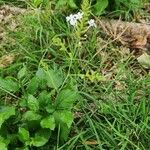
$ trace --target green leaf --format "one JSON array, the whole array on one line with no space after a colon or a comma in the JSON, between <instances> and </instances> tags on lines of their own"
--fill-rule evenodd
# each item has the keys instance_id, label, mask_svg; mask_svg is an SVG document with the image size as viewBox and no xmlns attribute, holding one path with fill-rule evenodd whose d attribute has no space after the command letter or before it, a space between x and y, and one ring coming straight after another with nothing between
<instances>
[{"instance_id":1,"label":"green leaf","mask_svg":"<svg viewBox=\"0 0 150 150\"><path fill-rule=\"evenodd\" d=\"M7 150L7 146L4 142L0 141L0 150Z\"/></svg>"},{"instance_id":2,"label":"green leaf","mask_svg":"<svg viewBox=\"0 0 150 150\"><path fill-rule=\"evenodd\" d=\"M58 110L54 112L54 116L56 121L57 126L58 124L62 124L62 123L67 125L68 128L70 128L73 122L73 113L71 111L65 110L59 110L58 112Z\"/></svg>"},{"instance_id":3,"label":"green leaf","mask_svg":"<svg viewBox=\"0 0 150 150\"><path fill-rule=\"evenodd\" d=\"M95 5L93 7L95 11L96 16L97 15L101 15L102 13L108 5L108 0L97 0Z\"/></svg>"},{"instance_id":4,"label":"green leaf","mask_svg":"<svg viewBox=\"0 0 150 150\"><path fill-rule=\"evenodd\" d=\"M44 106L48 106L46 105L50 104L51 100L51 94L49 93L45 90L43 91L39 94L38 100L41 107Z\"/></svg>"},{"instance_id":5,"label":"green leaf","mask_svg":"<svg viewBox=\"0 0 150 150\"><path fill-rule=\"evenodd\" d=\"M36 73L36 77L37 77L40 88L44 89L47 88L47 82L46 73L44 69L41 68L40 67Z\"/></svg>"},{"instance_id":6,"label":"green leaf","mask_svg":"<svg viewBox=\"0 0 150 150\"><path fill-rule=\"evenodd\" d=\"M29 109L34 111L38 111L39 107L39 103L37 99L32 95L29 94L28 96L28 100L27 101L28 107Z\"/></svg>"},{"instance_id":7,"label":"green leaf","mask_svg":"<svg viewBox=\"0 0 150 150\"><path fill-rule=\"evenodd\" d=\"M30 81L27 87L27 91L29 94L33 94L37 91L39 84L38 79L35 77L33 77Z\"/></svg>"},{"instance_id":8,"label":"green leaf","mask_svg":"<svg viewBox=\"0 0 150 150\"><path fill-rule=\"evenodd\" d=\"M11 116L15 115L15 107L4 106L0 107L0 129L4 121L11 117Z\"/></svg>"},{"instance_id":9,"label":"green leaf","mask_svg":"<svg viewBox=\"0 0 150 150\"><path fill-rule=\"evenodd\" d=\"M47 143L49 139L51 134L50 131L46 130L42 129L44 130L41 130L36 133L34 138L32 138L31 144L34 146L39 147L43 146Z\"/></svg>"},{"instance_id":10,"label":"green leaf","mask_svg":"<svg viewBox=\"0 0 150 150\"><path fill-rule=\"evenodd\" d=\"M63 123L67 124L67 127L70 128L72 124L73 120L73 113L71 111L63 110L65 111L60 111L60 119L61 119Z\"/></svg>"},{"instance_id":11,"label":"green leaf","mask_svg":"<svg viewBox=\"0 0 150 150\"><path fill-rule=\"evenodd\" d=\"M68 3L71 8L76 9L78 8L74 0L68 0Z\"/></svg>"},{"instance_id":12,"label":"green leaf","mask_svg":"<svg viewBox=\"0 0 150 150\"><path fill-rule=\"evenodd\" d=\"M46 78L46 74L44 70L45 69L39 68L37 72L36 71L36 76L41 80L45 80Z\"/></svg>"},{"instance_id":13,"label":"green leaf","mask_svg":"<svg viewBox=\"0 0 150 150\"><path fill-rule=\"evenodd\" d=\"M45 108L48 113L53 113L55 111L55 107L53 105L49 104L48 104Z\"/></svg>"},{"instance_id":14,"label":"green leaf","mask_svg":"<svg viewBox=\"0 0 150 150\"><path fill-rule=\"evenodd\" d=\"M77 92L69 89L65 89L61 91L58 95L56 99L55 104L56 108L61 109L71 109L73 105L73 104L76 100L78 97L79 96Z\"/></svg>"},{"instance_id":15,"label":"green leaf","mask_svg":"<svg viewBox=\"0 0 150 150\"><path fill-rule=\"evenodd\" d=\"M29 121L40 120L41 119L41 115L40 115L37 113L33 111L28 111L24 113L22 119L25 120Z\"/></svg>"},{"instance_id":16,"label":"green leaf","mask_svg":"<svg viewBox=\"0 0 150 150\"><path fill-rule=\"evenodd\" d=\"M55 128L55 120L53 116L51 115L41 120L40 124L42 128L49 128L50 130L54 130Z\"/></svg>"},{"instance_id":17,"label":"green leaf","mask_svg":"<svg viewBox=\"0 0 150 150\"><path fill-rule=\"evenodd\" d=\"M37 7L44 1L42 0L34 0L33 2L35 7Z\"/></svg>"},{"instance_id":18,"label":"green leaf","mask_svg":"<svg viewBox=\"0 0 150 150\"><path fill-rule=\"evenodd\" d=\"M19 127L18 136L19 140L23 142L24 143L28 143L30 141L30 138L29 131L24 128ZM25 145L27 146L28 144ZM27 142L27 141L28 141L28 142Z\"/></svg>"},{"instance_id":19,"label":"green leaf","mask_svg":"<svg viewBox=\"0 0 150 150\"><path fill-rule=\"evenodd\" d=\"M48 87L50 87L56 89L56 90L62 85L63 81L63 77L60 75L59 70L51 70L53 69L46 71L46 78Z\"/></svg>"},{"instance_id":20,"label":"green leaf","mask_svg":"<svg viewBox=\"0 0 150 150\"><path fill-rule=\"evenodd\" d=\"M67 4L67 0L58 0L56 4L56 9L60 9L59 8L66 5Z\"/></svg>"},{"instance_id":21,"label":"green leaf","mask_svg":"<svg viewBox=\"0 0 150 150\"><path fill-rule=\"evenodd\" d=\"M18 73L17 78L19 79L23 78L27 73L27 69L25 65Z\"/></svg>"},{"instance_id":22,"label":"green leaf","mask_svg":"<svg viewBox=\"0 0 150 150\"><path fill-rule=\"evenodd\" d=\"M4 89L5 90L10 92L14 92L18 91L19 87L19 84L15 82L11 79L4 79L0 77L0 88Z\"/></svg>"},{"instance_id":23,"label":"green leaf","mask_svg":"<svg viewBox=\"0 0 150 150\"><path fill-rule=\"evenodd\" d=\"M7 150L7 144L8 146L7 140L0 136L0 150Z\"/></svg>"},{"instance_id":24,"label":"green leaf","mask_svg":"<svg viewBox=\"0 0 150 150\"><path fill-rule=\"evenodd\" d=\"M39 80L44 82L45 84L45 80L47 85L47 86L51 88L53 88L57 90L62 84L63 83L63 79L62 74L61 75L59 70L48 69L50 70L45 70L41 68L39 68L36 74L36 75L39 79Z\"/></svg>"},{"instance_id":25,"label":"green leaf","mask_svg":"<svg viewBox=\"0 0 150 150\"><path fill-rule=\"evenodd\" d=\"M61 141L67 141L69 134L70 130L65 123L61 123L60 126L60 137Z\"/></svg>"},{"instance_id":26,"label":"green leaf","mask_svg":"<svg viewBox=\"0 0 150 150\"><path fill-rule=\"evenodd\" d=\"M7 148L10 143L12 139L15 139L10 137L13 137L14 135L7 134L7 139L5 136L5 138L1 136L0 137L0 142L5 143L5 144ZM1 134L2 135L6 134L6 130L7 130L5 127L4 131L2 128L3 132L2 130Z\"/></svg>"}]
</instances>

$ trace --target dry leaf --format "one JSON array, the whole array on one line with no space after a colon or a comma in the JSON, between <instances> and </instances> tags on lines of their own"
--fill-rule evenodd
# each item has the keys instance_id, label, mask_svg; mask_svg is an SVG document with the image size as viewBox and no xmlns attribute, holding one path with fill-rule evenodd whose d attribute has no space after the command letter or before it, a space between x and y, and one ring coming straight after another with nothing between
<instances>
[{"instance_id":1,"label":"dry leaf","mask_svg":"<svg viewBox=\"0 0 150 150\"><path fill-rule=\"evenodd\" d=\"M143 54L139 57L137 59L138 61L144 68L149 69L150 69L150 55L149 55L146 53Z\"/></svg>"},{"instance_id":2,"label":"dry leaf","mask_svg":"<svg viewBox=\"0 0 150 150\"><path fill-rule=\"evenodd\" d=\"M140 48L138 49L143 48L147 45L147 37L148 39L147 35L143 36L145 35L135 35L133 36L134 40L131 45L133 48L138 48L136 49Z\"/></svg>"},{"instance_id":3,"label":"dry leaf","mask_svg":"<svg viewBox=\"0 0 150 150\"><path fill-rule=\"evenodd\" d=\"M7 54L9 55L5 55L0 58L0 68L4 68L8 66L13 63L13 62L15 59L15 55L13 54Z\"/></svg>"},{"instance_id":4,"label":"dry leaf","mask_svg":"<svg viewBox=\"0 0 150 150\"><path fill-rule=\"evenodd\" d=\"M99 143L97 141L93 140L88 140L90 141L86 141L82 144L89 145L97 145Z\"/></svg>"},{"instance_id":5,"label":"dry leaf","mask_svg":"<svg viewBox=\"0 0 150 150\"><path fill-rule=\"evenodd\" d=\"M145 3L144 6L145 10L148 12L150 12L150 3Z\"/></svg>"},{"instance_id":6,"label":"dry leaf","mask_svg":"<svg viewBox=\"0 0 150 150\"><path fill-rule=\"evenodd\" d=\"M142 49L146 48L146 47L150 41L148 40L150 37L150 25L146 23L127 22L125 21L117 20L113 20L99 19L97 24L98 24L100 28L104 33L104 34L113 39L113 41L117 41L124 45L125 45L132 48L137 48Z\"/></svg>"},{"instance_id":7,"label":"dry leaf","mask_svg":"<svg viewBox=\"0 0 150 150\"><path fill-rule=\"evenodd\" d=\"M74 114L74 118L80 118L84 116L84 114L83 113L78 111L79 112L75 112Z\"/></svg>"},{"instance_id":8,"label":"dry leaf","mask_svg":"<svg viewBox=\"0 0 150 150\"><path fill-rule=\"evenodd\" d=\"M125 89L125 85L122 85L124 84L119 81L115 81L115 88L114 86L115 90L116 90L120 91Z\"/></svg>"},{"instance_id":9,"label":"dry leaf","mask_svg":"<svg viewBox=\"0 0 150 150\"><path fill-rule=\"evenodd\" d=\"M3 5L5 6L1 6L0 9L0 24L4 25L2 26L7 26L10 30L14 31L18 25L15 19L13 18L20 14L22 14L26 12L26 10L21 8L9 6L10 5Z\"/></svg>"}]
</instances>

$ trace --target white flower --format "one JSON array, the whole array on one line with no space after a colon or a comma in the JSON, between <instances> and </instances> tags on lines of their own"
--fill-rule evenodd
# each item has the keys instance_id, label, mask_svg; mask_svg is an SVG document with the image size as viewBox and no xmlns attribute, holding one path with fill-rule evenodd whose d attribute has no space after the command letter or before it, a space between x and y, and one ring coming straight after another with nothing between
<instances>
[{"instance_id":1,"label":"white flower","mask_svg":"<svg viewBox=\"0 0 150 150\"><path fill-rule=\"evenodd\" d=\"M78 13L74 15L77 20L78 20L82 19L83 15L83 12L78 12Z\"/></svg>"},{"instance_id":2,"label":"white flower","mask_svg":"<svg viewBox=\"0 0 150 150\"><path fill-rule=\"evenodd\" d=\"M71 15L66 17L66 21L70 23L70 25L75 26L77 24L77 20L75 16L76 15L71 14Z\"/></svg>"},{"instance_id":3,"label":"white flower","mask_svg":"<svg viewBox=\"0 0 150 150\"><path fill-rule=\"evenodd\" d=\"M76 14L72 14L66 17L66 21L70 23L70 25L74 26L78 23L76 22L81 19L83 15L83 13L79 12Z\"/></svg>"},{"instance_id":4,"label":"white flower","mask_svg":"<svg viewBox=\"0 0 150 150\"><path fill-rule=\"evenodd\" d=\"M95 20L93 19L91 19L88 21L89 27L97 27L95 23Z\"/></svg>"},{"instance_id":5,"label":"white flower","mask_svg":"<svg viewBox=\"0 0 150 150\"><path fill-rule=\"evenodd\" d=\"M75 26L76 26L77 22L77 20L73 19L70 20L70 25Z\"/></svg>"},{"instance_id":6,"label":"white flower","mask_svg":"<svg viewBox=\"0 0 150 150\"><path fill-rule=\"evenodd\" d=\"M73 17L75 16L71 14L71 15L66 17L67 22L69 22L71 20L76 19Z\"/></svg>"}]
</instances>

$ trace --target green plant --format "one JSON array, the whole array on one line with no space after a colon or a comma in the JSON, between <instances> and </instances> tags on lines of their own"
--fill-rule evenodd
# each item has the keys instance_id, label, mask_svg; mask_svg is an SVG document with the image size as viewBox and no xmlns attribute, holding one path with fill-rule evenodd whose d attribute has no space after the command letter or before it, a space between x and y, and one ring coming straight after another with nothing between
<instances>
[{"instance_id":1,"label":"green plant","mask_svg":"<svg viewBox=\"0 0 150 150\"><path fill-rule=\"evenodd\" d=\"M88 4L92 4L92 6L93 12L97 15L101 15L105 9L108 5L108 0L91 0L88 2L87 0L87 5ZM82 3L85 3L86 1L84 0L81 1L77 0L56 0L56 7L57 9L61 9L62 6L67 6L73 9L76 9L82 7Z\"/></svg>"},{"instance_id":2,"label":"green plant","mask_svg":"<svg viewBox=\"0 0 150 150\"><path fill-rule=\"evenodd\" d=\"M150 104L149 106L150 92L148 71L143 69L135 60L132 54L129 54L128 49L119 46L115 43L101 38L101 30L88 25L92 13L99 15L104 15L112 11L120 11L119 15L125 13L132 14L132 10L137 10L138 5L132 7L125 4L132 1L123 1L119 0L114 2L114 6L110 7L111 1L103 0L88 1L90 0L76 1L62 1L29 0L28 3L31 9L27 8L27 12L17 18L18 26L15 32L9 32L8 36L14 40L11 47L11 39L6 48L7 53L14 52L17 56L14 61L4 68L0 69L0 142L0 150L13 149L19 150L36 149L42 150L47 149L67 150L74 149L88 150L99 149L150 149L149 140L150 138L149 127L150 122L149 115ZM65 19L70 14L77 15L76 10L82 17L76 21L75 26ZM59 6L56 2L61 2ZM72 4L76 4L75 8ZM129 13L129 6L131 8Z\"/></svg>"},{"instance_id":3,"label":"green plant","mask_svg":"<svg viewBox=\"0 0 150 150\"><path fill-rule=\"evenodd\" d=\"M144 2L141 0L113 0L113 2L111 1L109 1L108 11L115 16L120 17L118 16L123 16L126 20L129 19L133 18L134 17L136 18L137 13L142 9Z\"/></svg>"},{"instance_id":4,"label":"green plant","mask_svg":"<svg viewBox=\"0 0 150 150\"><path fill-rule=\"evenodd\" d=\"M22 92L20 98L16 98L17 104L13 106L6 106L2 105L0 109L0 138L1 136L0 146L2 149L6 149L10 147L14 149L18 148L18 149L22 148L27 149L30 147L40 147L46 145L47 142L55 136L55 133L59 132L60 136L60 142L66 141L73 121L73 115L72 111L73 105L78 98L78 92L75 84L67 84L63 87L61 87L64 81L64 77L63 76L58 69L50 69L44 65L44 67L39 67L35 75L29 81L23 82L26 78L27 70L24 66L19 72L17 81L12 81L5 79L0 79L0 86L2 90L7 92L11 96L15 95L10 93Z\"/></svg>"},{"instance_id":5,"label":"green plant","mask_svg":"<svg viewBox=\"0 0 150 150\"><path fill-rule=\"evenodd\" d=\"M121 16L127 19L133 17L135 17L136 13L142 8L145 1L141 0L108 0L92 0L90 1L92 9L92 13L99 16L103 14L113 13L114 15L118 17ZM73 0L56 0L52 3L56 6L56 9L61 10L63 6L63 11L65 7L66 11L68 8L75 9L75 10L81 7L83 1Z\"/></svg>"}]
</instances>

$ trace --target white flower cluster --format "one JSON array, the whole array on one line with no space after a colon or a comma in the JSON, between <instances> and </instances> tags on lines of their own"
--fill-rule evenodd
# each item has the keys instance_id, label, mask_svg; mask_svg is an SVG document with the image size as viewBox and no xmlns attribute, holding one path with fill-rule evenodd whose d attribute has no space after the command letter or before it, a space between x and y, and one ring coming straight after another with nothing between
<instances>
[{"instance_id":1,"label":"white flower cluster","mask_svg":"<svg viewBox=\"0 0 150 150\"><path fill-rule=\"evenodd\" d=\"M83 15L83 13L79 12L76 14L71 14L71 15L66 17L67 22L71 23L70 24L70 25L75 26L76 25L78 20L82 19Z\"/></svg>"},{"instance_id":2,"label":"white flower cluster","mask_svg":"<svg viewBox=\"0 0 150 150\"><path fill-rule=\"evenodd\" d=\"M76 14L72 14L66 17L66 20L70 25L75 26L76 26L78 21L82 19L83 15L84 15L83 12L79 12ZM96 27L96 25L94 19L92 19L88 21L89 28L90 27Z\"/></svg>"}]
</instances>

